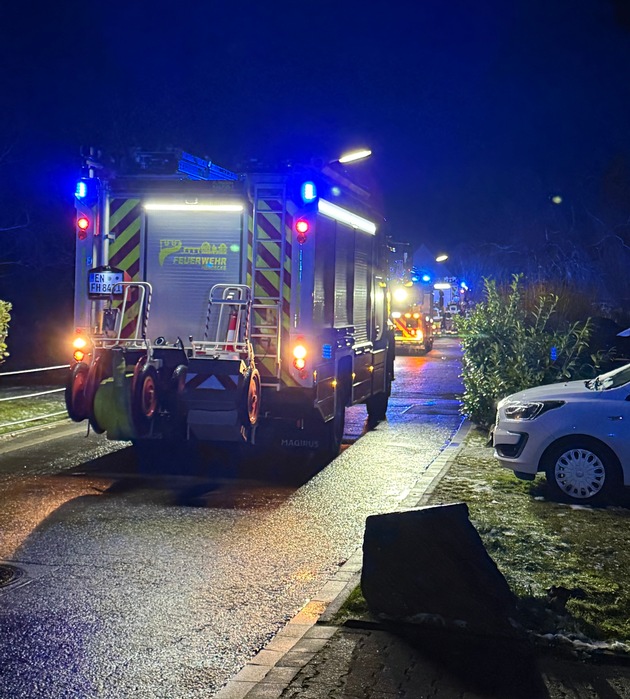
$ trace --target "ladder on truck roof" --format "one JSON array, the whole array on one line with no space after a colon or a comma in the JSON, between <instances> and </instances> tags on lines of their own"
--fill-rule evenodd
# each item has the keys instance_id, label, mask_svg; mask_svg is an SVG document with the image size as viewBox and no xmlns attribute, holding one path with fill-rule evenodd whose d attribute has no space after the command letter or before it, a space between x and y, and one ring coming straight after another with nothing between
<instances>
[{"instance_id":1,"label":"ladder on truck roof","mask_svg":"<svg viewBox=\"0 0 630 699\"><path fill-rule=\"evenodd\" d=\"M133 171L126 174L139 174L150 177L171 178L176 175L186 175L187 179L194 180L239 180L239 175L204 158L200 158L180 149L169 149L162 151L147 151L137 148L132 150L130 166Z\"/></svg>"},{"instance_id":2,"label":"ladder on truck roof","mask_svg":"<svg viewBox=\"0 0 630 699\"><path fill-rule=\"evenodd\" d=\"M286 232L286 184L282 183L256 184L254 189L252 271L251 281L253 292L251 338L257 363L263 384L278 386L281 370L283 296L286 280L284 265L287 253Z\"/></svg>"}]
</instances>

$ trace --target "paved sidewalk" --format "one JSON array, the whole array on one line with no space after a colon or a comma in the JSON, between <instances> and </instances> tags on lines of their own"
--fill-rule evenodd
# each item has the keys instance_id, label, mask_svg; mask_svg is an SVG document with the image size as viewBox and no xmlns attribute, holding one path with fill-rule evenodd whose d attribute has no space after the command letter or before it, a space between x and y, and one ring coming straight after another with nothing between
<instances>
[{"instance_id":1,"label":"paved sidewalk","mask_svg":"<svg viewBox=\"0 0 630 699\"><path fill-rule=\"evenodd\" d=\"M343 626L330 625L330 621L360 581L363 551L360 547L324 586L317 598L310 601L215 697L221 699L425 699L630 699L630 660L608 656L594 662L538 649L518 639L475 635L459 630L439 627L385 624L361 620L349 621ZM425 505L436 486L458 456L471 425L465 420L450 443L423 473L416 485L397 509L403 511Z\"/></svg>"},{"instance_id":2,"label":"paved sidewalk","mask_svg":"<svg viewBox=\"0 0 630 699\"><path fill-rule=\"evenodd\" d=\"M255 699L279 697L297 674L326 644L338 632L342 633L340 627L327 625L328 621L341 606L359 583L362 564L362 550L360 546L324 586L317 597L309 602L232 680L215 695L217 699ZM404 499L400 501L397 510L404 511L426 504L437 484L461 451L463 441L472 427L468 421L463 421L450 443L444 449L430 464Z\"/></svg>"},{"instance_id":3,"label":"paved sidewalk","mask_svg":"<svg viewBox=\"0 0 630 699\"><path fill-rule=\"evenodd\" d=\"M443 699L570 699L627 699L630 695L630 669L628 665L587 663L535 652L532 648L516 640L471 637L454 632L384 628L338 628L316 625L301 643L279 660L276 666L246 695L248 699L269 699L279 697L286 699L392 699L399 696L408 699L438 698ZM316 652L312 652L320 638L331 633L330 639ZM280 679L292 678L286 685ZM301 662L307 655L310 659L305 663Z\"/></svg>"}]
</instances>

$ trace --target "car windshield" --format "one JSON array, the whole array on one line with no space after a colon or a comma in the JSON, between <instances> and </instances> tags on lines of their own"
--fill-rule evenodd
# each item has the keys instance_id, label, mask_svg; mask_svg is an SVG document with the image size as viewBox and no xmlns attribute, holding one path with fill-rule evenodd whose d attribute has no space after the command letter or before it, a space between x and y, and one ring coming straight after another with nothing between
<instances>
[{"instance_id":1,"label":"car windshield","mask_svg":"<svg viewBox=\"0 0 630 699\"><path fill-rule=\"evenodd\" d=\"M630 363L614 370L600 375L586 382L587 387L592 390L606 390L622 386L630 382Z\"/></svg>"}]
</instances>

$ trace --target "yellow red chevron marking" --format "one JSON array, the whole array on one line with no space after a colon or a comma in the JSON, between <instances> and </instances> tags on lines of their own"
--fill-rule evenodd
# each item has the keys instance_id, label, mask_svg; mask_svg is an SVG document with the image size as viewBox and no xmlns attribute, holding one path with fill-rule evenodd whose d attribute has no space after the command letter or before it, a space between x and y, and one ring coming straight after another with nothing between
<instances>
[{"instance_id":1,"label":"yellow red chevron marking","mask_svg":"<svg viewBox=\"0 0 630 699\"><path fill-rule=\"evenodd\" d=\"M414 337L413 333L410 333L405 323L399 318L393 318L394 325L401 333L403 337Z\"/></svg>"},{"instance_id":2,"label":"yellow red chevron marking","mask_svg":"<svg viewBox=\"0 0 630 699\"><path fill-rule=\"evenodd\" d=\"M288 347L291 318L290 310L292 263L292 236L293 214L297 207L288 201L285 214L279 213L284 204L280 199L258 199L255 221L251 214L248 220L248 258L247 281L253 290L254 305L266 305L270 308L255 308L253 322L253 333L264 337L254 337L254 349L262 376L278 377L277 355L279 346ZM289 387L298 385L284 366L279 377ZM281 254L284 245L284 260Z\"/></svg>"},{"instance_id":3,"label":"yellow red chevron marking","mask_svg":"<svg viewBox=\"0 0 630 699\"><path fill-rule=\"evenodd\" d=\"M110 201L110 234L113 238L109 246L109 264L125 271L125 281L140 281L140 252L142 213L139 199L132 198L128 199L115 198ZM134 334L138 320L139 308L139 301L135 300L126 310L122 325L121 336L130 337ZM119 307L121 302L116 302Z\"/></svg>"}]
</instances>

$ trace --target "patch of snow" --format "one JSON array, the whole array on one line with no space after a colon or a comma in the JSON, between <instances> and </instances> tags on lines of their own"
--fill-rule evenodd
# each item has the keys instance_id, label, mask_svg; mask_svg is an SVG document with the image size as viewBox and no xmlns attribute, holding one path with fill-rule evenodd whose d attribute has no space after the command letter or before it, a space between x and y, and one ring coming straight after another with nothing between
<instances>
[{"instance_id":1,"label":"patch of snow","mask_svg":"<svg viewBox=\"0 0 630 699\"><path fill-rule=\"evenodd\" d=\"M556 645L568 646L576 651L583 652L593 652L593 653L605 651L621 654L630 654L630 645L617 641L595 641L581 634L576 634L548 633L543 635L534 634L535 637Z\"/></svg>"}]
</instances>

